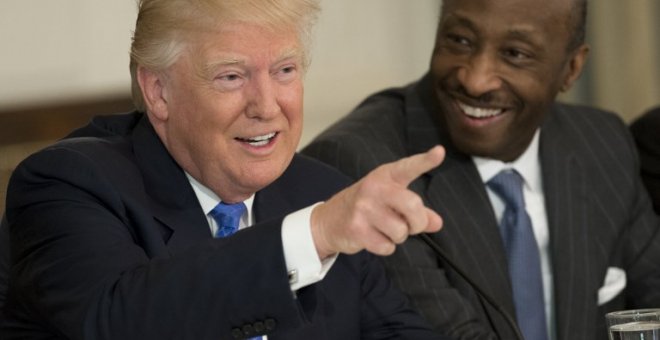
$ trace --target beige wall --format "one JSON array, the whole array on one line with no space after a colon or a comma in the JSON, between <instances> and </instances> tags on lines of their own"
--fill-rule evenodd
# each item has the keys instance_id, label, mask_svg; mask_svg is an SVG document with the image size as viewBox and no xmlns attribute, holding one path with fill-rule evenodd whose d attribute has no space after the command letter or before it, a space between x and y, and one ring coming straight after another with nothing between
<instances>
[{"instance_id":1,"label":"beige wall","mask_svg":"<svg viewBox=\"0 0 660 340\"><path fill-rule=\"evenodd\" d=\"M591 0L591 16L589 24L589 40L592 46L590 65L588 77L591 95L590 102L602 107L613 110L629 121L653 105L660 105L660 0Z\"/></svg>"},{"instance_id":2,"label":"beige wall","mask_svg":"<svg viewBox=\"0 0 660 340\"><path fill-rule=\"evenodd\" d=\"M36 105L53 101L63 101L107 94L128 93L128 48L130 41L131 27L135 20L135 4L133 0L0 0L0 45L2 49L0 56L0 111L9 108Z\"/></svg>"},{"instance_id":3,"label":"beige wall","mask_svg":"<svg viewBox=\"0 0 660 340\"><path fill-rule=\"evenodd\" d=\"M302 146L312 137L329 124L345 114L369 94L386 87L404 84L420 77L427 70L433 45L439 6L437 0L322 0L323 12L317 27L312 65L306 79L306 115L305 128L301 144Z\"/></svg>"}]
</instances>

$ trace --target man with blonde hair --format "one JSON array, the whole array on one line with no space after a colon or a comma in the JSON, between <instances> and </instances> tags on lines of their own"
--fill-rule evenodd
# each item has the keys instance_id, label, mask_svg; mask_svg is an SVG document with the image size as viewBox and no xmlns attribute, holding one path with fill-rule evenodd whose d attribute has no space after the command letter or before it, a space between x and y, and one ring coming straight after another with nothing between
<instances>
[{"instance_id":1,"label":"man with blonde hair","mask_svg":"<svg viewBox=\"0 0 660 340\"><path fill-rule=\"evenodd\" d=\"M307 41L319 6L312 0L141 0L131 53L131 72L137 111L129 114L97 118L68 138L35 154L18 166L10 182L7 198L6 221L10 231L11 253L7 298L0 321L0 339L48 338L75 339L437 339L418 314L409 308L405 297L390 285L378 260L365 251L387 256L409 235L440 230L442 218L427 208L406 186L421 174L439 165L445 153L440 147L382 166L352 186L337 171L295 153L302 129L302 77L308 62Z\"/></svg>"}]
</instances>

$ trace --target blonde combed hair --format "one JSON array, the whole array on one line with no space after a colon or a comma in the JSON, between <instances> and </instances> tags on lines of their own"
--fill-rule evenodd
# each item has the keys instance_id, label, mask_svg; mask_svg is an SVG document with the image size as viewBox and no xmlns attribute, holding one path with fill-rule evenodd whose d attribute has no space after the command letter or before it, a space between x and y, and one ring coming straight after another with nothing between
<instances>
[{"instance_id":1,"label":"blonde combed hair","mask_svg":"<svg viewBox=\"0 0 660 340\"><path fill-rule=\"evenodd\" d=\"M139 111L146 111L142 93L137 80L137 67L141 66L154 71L163 71L176 62L188 42L193 39L196 31L213 29L228 23L243 22L262 26L274 30L294 28L303 47L305 68L309 63L309 54L311 42L311 31L320 10L319 0L138 0L138 14L130 54L130 66L132 93L134 104Z\"/></svg>"}]
</instances>

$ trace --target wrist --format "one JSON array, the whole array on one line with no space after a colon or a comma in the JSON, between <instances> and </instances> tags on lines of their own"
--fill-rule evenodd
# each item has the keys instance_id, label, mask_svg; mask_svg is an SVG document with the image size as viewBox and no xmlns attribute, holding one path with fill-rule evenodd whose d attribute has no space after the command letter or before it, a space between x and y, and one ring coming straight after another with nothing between
<instances>
[{"instance_id":1,"label":"wrist","mask_svg":"<svg viewBox=\"0 0 660 340\"><path fill-rule=\"evenodd\" d=\"M324 231L323 214L323 210L325 207L325 203L321 203L316 206L312 211L310 221L310 225L313 242L320 260L323 260L337 253L336 251L332 250L326 237Z\"/></svg>"}]
</instances>

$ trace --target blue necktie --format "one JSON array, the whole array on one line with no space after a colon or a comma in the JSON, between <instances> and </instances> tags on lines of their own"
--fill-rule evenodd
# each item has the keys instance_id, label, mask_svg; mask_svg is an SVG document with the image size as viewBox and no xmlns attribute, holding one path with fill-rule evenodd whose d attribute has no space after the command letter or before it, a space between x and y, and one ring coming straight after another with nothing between
<instances>
[{"instance_id":1,"label":"blue necktie","mask_svg":"<svg viewBox=\"0 0 660 340\"><path fill-rule=\"evenodd\" d=\"M540 258L539 250L533 231L531 221L525 209L524 197L522 189L523 181L521 176L514 170L503 170L486 184L505 202L506 206L500 225L500 231L508 257L509 271L512 287L517 319L521 332L526 340L546 340L548 336L546 321Z\"/></svg>"},{"instance_id":2,"label":"blue necktie","mask_svg":"<svg viewBox=\"0 0 660 340\"><path fill-rule=\"evenodd\" d=\"M213 208L209 214L214 218L218 225L218 229L215 233L214 237L219 238L230 236L238 230L240 219L246 210L245 204L241 202L233 204L228 204L221 202Z\"/></svg>"},{"instance_id":3,"label":"blue necktie","mask_svg":"<svg viewBox=\"0 0 660 340\"><path fill-rule=\"evenodd\" d=\"M231 204L220 202L213 208L209 214L217 222L218 228L214 236L216 238L222 238L230 236L238 231L240 220L246 209L246 205L242 202ZM247 340L261 340L262 336L248 338Z\"/></svg>"}]
</instances>

